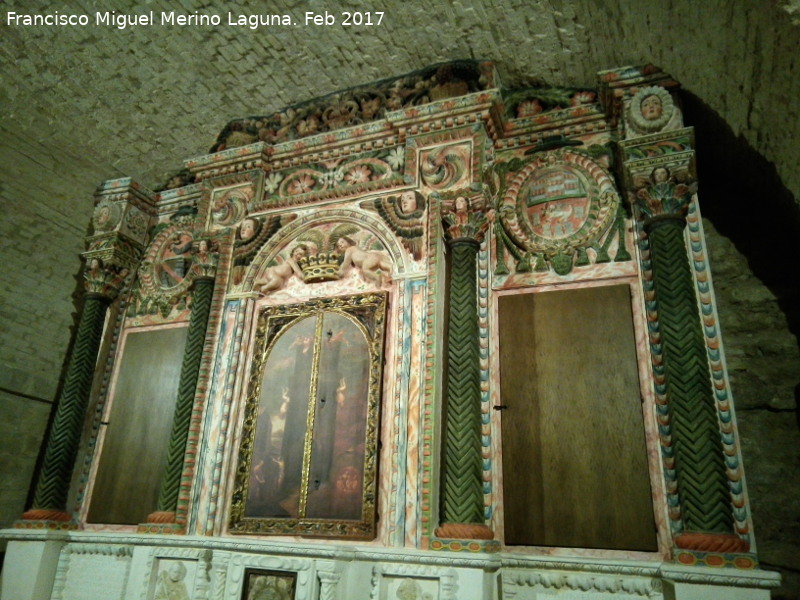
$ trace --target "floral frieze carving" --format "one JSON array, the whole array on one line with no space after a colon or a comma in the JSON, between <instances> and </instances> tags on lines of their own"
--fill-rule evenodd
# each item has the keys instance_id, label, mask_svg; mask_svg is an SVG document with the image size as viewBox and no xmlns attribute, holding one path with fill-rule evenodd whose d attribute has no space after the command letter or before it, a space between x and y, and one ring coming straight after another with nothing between
<instances>
[{"instance_id":1,"label":"floral frieze carving","mask_svg":"<svg viewBox=\"0 0 800 600\"><path fill-rule=\"evenodd\" d=\"M334 159L268 174L265 180L264 204L272 206L337 195L341 193L351 193L383 188L404 183L402 178L405 164L404 148L399 147L338 159Z\"/></svg>"}]
</instances>

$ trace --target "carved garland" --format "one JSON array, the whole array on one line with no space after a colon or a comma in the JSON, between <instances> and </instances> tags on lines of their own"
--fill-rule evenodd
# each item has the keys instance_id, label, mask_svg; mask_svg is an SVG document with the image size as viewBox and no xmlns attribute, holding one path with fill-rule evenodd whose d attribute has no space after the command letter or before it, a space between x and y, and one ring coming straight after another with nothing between
<instances>
[{"instance_id":1,"label":"carved garland","mask_svg":"<svg viewBox=\"0 0 800 600\"><path fill-rule=\"evenodd\" d=\"M661 582L657 579L635 578L625 578L617 576L600 576L593 573L535 572L505 571L502 575L504 589L518 587L531 587L541 590L551 590L557 594L572 591L588 593L605 593L631 595L649 598L661 598Z\"/></svg>"},{"instance_id":2,"label":"carved garland","mask_svg":"<svg viewBox=\"0 0 800 600\"><path fill-rule=\"evenodd\" d=\"M720 336L714 304L707 258L704 250L702 225L696 201L691 202L687 218L687 226L697 289L706 340L713 387L718 410L726 469L729 482L736 532L750 542L749 518L744 490L743 476L731 403L731 396L720 341Z\"/></svg>"}]
</instances>

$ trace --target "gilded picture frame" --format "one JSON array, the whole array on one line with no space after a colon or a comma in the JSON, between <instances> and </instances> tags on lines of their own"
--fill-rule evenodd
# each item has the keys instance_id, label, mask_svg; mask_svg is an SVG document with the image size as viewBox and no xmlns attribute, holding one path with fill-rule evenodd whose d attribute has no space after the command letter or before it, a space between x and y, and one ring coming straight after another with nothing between
<instances>
[{"instance_id":1,"label":"gilded picture frame","mask_svg":"<svg viewBox=\"0 0 800 600\"><path fill-rule=\"evenodd\" d=\"M294 600L295 596L297 574L292 572L247 568L244 573L241 600Z\"/></svg>"},{"instance_id":2,"label":"gilded picture frame","mask_svg":"<svg viewBox=\"0 0 800 600\"><path fill-rule=\"evenodd\" d=\"M246 388L244 418L229 519L230 533L369 539L375 538L376 516L379 417L387 296L383 292L319 299L297 304L263 307L257 316L254 355Z\"/></svg>"}]
</instances>

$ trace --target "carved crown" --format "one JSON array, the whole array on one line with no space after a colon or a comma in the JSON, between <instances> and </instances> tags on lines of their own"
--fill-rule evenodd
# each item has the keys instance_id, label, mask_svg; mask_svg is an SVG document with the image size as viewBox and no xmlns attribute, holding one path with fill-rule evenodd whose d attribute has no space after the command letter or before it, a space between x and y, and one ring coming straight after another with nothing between
<instances>
[{"instance_id":1,"label":"carved crown","mask_svg":"<svg viewBox=\"0 0 800 600\"><path fill-rule=\"evenodd\" d=\"M305 283L315 283L339 279L339 270L341 259L340 255L336 252L320 252L316 254L300 258L297 262L303 273Z\"/></svg>"}]
</instances>

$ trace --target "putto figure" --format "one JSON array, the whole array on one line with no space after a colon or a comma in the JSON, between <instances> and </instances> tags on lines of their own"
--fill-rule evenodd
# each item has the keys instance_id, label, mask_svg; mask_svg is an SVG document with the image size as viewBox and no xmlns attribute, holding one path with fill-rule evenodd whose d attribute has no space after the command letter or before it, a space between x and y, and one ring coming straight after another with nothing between
<instances>
[{"instance_id":1,"label":"putto figure","mask_svg":"<svg viewBox=\"0 0 800 600\"><path fill-rule=\"evenodd\" d=\"M293 275L298 277L302 282L303 278L303 273L298 263L300 259L309 255L308 247L304 244L299 244L292 249L289 257L282 262L267 269L262 282L256 282L256 288L263 294L277 290L283 287Z\"/></svg>"},{"instance_id":2,"label":"putto figure","mask_svg":"<svg viewBox=\"0 0 800 600\"><path fill-rule=\"evenodd\" d=\"M336 241L336 249L343 256L339 273L342 277L353 267L358 268L366 279L380 286L391 280L391 263L383 252L365 250L361 249L351 237L343 236Z\"/></svg>"}]
</instances>

